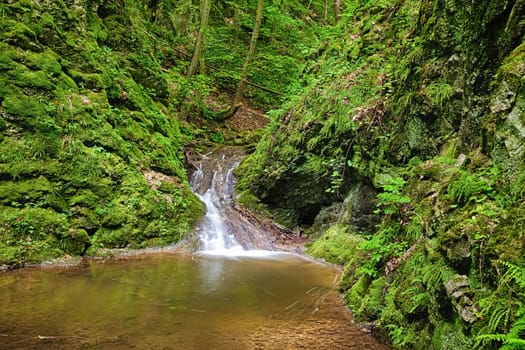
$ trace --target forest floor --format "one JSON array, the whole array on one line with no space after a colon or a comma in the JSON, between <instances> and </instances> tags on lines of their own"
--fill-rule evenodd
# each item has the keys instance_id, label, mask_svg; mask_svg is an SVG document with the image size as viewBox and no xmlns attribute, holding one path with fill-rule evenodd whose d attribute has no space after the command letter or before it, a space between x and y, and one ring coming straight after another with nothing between
<instances>
[{"instance_id":1,"label":"forest floor","mask_svg":"<svg viewBox=\"0 0 525 350\"><path fill-rule=\"evenodd\" d=\"M244 102L243 106L230 118L225 122L226 126L232 130L238 132L261 129L266 126L269 122L269 118L265 114L264 110L257 109L250 105L246 102Z\"/></svg>"}]
</instances>

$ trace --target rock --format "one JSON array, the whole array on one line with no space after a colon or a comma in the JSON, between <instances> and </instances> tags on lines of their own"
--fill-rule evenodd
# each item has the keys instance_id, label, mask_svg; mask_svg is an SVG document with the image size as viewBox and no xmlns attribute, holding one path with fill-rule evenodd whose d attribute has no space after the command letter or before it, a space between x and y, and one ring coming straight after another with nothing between
<instances>
[{"instance_id":1,"label":"rock","mask_svg":"<svg viewBox=\"0 0 525 350\"><path fill-rule=\"evenodd\" d=\"M475 313L476 309L473 303L471 296L473 294L468 281L468 277L465 275L457 275L457 273L454 277L445 283L445 287L447 294L451 301L458 314L462 320L468 323L474 323L478 319Z\"/></svg>"},{"instance_id":2,"label":"rock","mask_svg":"<svg viewBox=\"0 0 525 350\"><path fill-rule=\"evenodd\" d=\"M458 291L462 288L468 287L469 285L468 281L468 277L464 275L456 275L451 279L445 283L445 288L448 296L451 297L453 293Z\"/></svg>"},{"instance_id":3,"label":"rock","mask_svg":"<svg viewBox=\"0 0 525 350\"><path fill-rule=\"evenodd\" d=\"M491 113L496 113L506 111L512 108L515 101L516 96L515 92L513 92L505 81L503 81L498 92L493 99L490 106Z\"/></svg>"}]
</instances>

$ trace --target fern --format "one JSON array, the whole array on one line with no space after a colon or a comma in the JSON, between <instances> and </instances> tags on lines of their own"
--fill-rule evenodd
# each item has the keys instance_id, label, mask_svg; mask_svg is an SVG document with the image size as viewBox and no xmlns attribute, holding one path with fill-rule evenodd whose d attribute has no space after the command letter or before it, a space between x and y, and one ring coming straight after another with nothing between
<instances>
[{"instance_id":1,"label":"fern","mask_svg":"<svg viewBox=\"0 0 525 350\"><path fill-rule=\"evenodd\" d=\"M423 230L423 226L421 217L417 214L409 223L406 227L406 237L411 240L413 241L417 241L421 237Z\"/></svg>"},{"instance_id":2,"label":"fern","mask_svg":"<svg viewBox=\"0 0 525 350\"><path fill-rule=\"evenodd\" d=\"M504 345L500 350L508 350L521 349L525 348L525 307L522 306L517 313L519 317L515 323L514 323L503 341Z\"/></svg>"},{"instance_id":3,"label":"fern","mask_svg":"<svg viewBox=\"0 0 525 350\"><path fill-rule=\"evenodd\" d=\"M447 190L450 196L459 204L468 202L473 196L482 192L489 192L493 189L487 182L475 174L469 174L466 172L462 172L460 178L453 182L448 186Z\"/></svg>"},{"instance_id":4,"label":"fern","mask_svg":"<svg viewBox=\"0 0 525 350\"><path fill-rule=\"evenodd\" d=\"M453 88L447 83L443 80L439 80L430 84L426 88L426 95L430 101L432 105L439 108L443 107L445 102L453 95Z\"/></svg>"},{"instance_id":5,"label":"fern","mask_svg":"<svg viewBox=\"0 0 525 350\"><path fill-rule=\"evenodd\" d=\"M506 267L507 271L502 277L498 289L491 298L484 299L482 305L492 301L491 305L492 311L487 326L479 332L487 332L489 334L481 334L476 337L477 346L495 342L501 344L500 350L515 350L525 348L525 305L523 301L525 298L525 268L505 261L496 261L500 264ZM517 292L511 286L512 281L518 287L517 296L519 300L515 303L509 302L508 298L503 298L495 294L503 287L507 293ZM511 323L512 313L517 303L518 309L514 316L515 320L511 325L507 333L493 333L498 329L504 329Z\"/></svg>"},{"instance_id":6,"label":"fern","mask_svg":"<svg viewBox=\"0 0 525 350\"><path fill-rule=\"evenodd\" d=\"M516 265L505 261L496 261L501 264L507 268L507 271L504 277L509 278L515 282L520 288L521 289L525 291L525 268ZM522 291L522 293L525 293L525 292Z\"/></svg>"}]
</instances>

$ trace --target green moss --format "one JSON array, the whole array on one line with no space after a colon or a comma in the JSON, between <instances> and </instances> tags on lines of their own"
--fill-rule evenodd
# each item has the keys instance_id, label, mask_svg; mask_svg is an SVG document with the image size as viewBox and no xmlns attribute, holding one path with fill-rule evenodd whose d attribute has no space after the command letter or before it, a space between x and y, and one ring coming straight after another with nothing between
<instances>
[{"instance_id":1,"label":"green moss","mask_svg":"<svg viewBox=\"0 0 525 350\"><path fill-rule=\"evenodd\" d=\"M356 281L352 284L351 288L344 292L344 298L347 304L351 309L356 311L362 309L364 298L372 280L370 276L366 274L361 274ZM364 315L359 314L355 316L358 321L365 321Z\"/></svg>"},{"instance_id":2,"label":"green moss","mask_svg":"<svg viewBox=\"0 0 525 350\"><path fill-rule=\"evenodd\" d=\"M20 209L4 206L0 212L0 221L2 224L0 227L0 242L6 248L5 253L1 257L7 260L0 261L0 264L22 264L28 262L37 262L57 257L63 255L63 251L57 246L57 238L69 229L69 224L65 215L57 213L50 209L34 208L24 208Z\"/></svg>"},{"instance_id":3,"label":"green moss","mask_svg":"<svg viewBox=\"0 0 525 350\"><path fill-rule=\"evenodd\" d=\"M24 117L28 119L24 121L30 125L34 125L41 120L47 120L51 125L56 125L49 116L49 113L54 112L54 106L41 102L34 98L21 94L17 95L12 95L8 96L3 100L2 105L6 111L14 116ZM55 126L51 128L56 128Z\"/></svg>"},{"instance_id":4,"label":"green moss","mask_svg":"<svg viewBox=\"0 0 525 350\"><path fill-rule=\"evenodd\" d=\"M77 255L83 255L91 244L90 237L84 229L70 229L60 237L60 246L66 254Z\"/></svg>"},{"instance_id":5,"label":"green moss","mask_svg":"<svg viewBox=\"0 0 525 350\"><path fill-rule=\"evenodd\" d=\"M130 222L131 217L128 215L128 211L126 207L122 205L115 205L110 208L108 213L104 216L101 222L105 227L112 228L121 227L126 223Z\"/></svg>"},{"instance_id":6,"label":"green moss","mask_svg":"<svg viewBox=\"0 0 525 350\"><path fill-rule=\"evenodd\" d=\"M371 282L366 292L360 298L361 302L359 308L354 309L353 314L357 316L359 319L366 320L377 320L381 315L381 313L384 308L383 304L385 291L388 286L387 278L384 276L376 279ZM355 291L355 295L357 295L359 291ZM353 303L357 302L354 298Z\"/></svg>"},{"instance_id":7,"label":"green moss","mask_svg":"<svg viewBox=\"0 0 525 350\"><path fill-rule=\"evenodd\" d=\"M43 205L47 194L53 191L53 187L49 180L43 176L41 176L36 179L14 182L6 182L4 181L0 182L0 205L17 205L19 206L29 202L34 203L39 203L39 205Z\"/></svg>"},{"instance_id":8,"label":"green moss","mask_svg":"<svg viewBox=\"0 0 525 350\"><path fill-rule=\"evenodd\" d=\"M432 345L434 349L447 350L465 350L472 349L473 345L472 341L468 340L460 331L461 327L459 325L447 322L443 322L435 329L432 338Z\"/></svg>"},{"instance_id":9,"label":"green moss","mask_svg":"<svg viewBox=\"0 0 525 350\"><path fill-rule=\"evenodd\" d=\"M120 228L108 228L104 227L99 229L94 236L92 240L94 247L105 247L124 248L130 245L134 240L132 234L132 226L128 225Z\"/></svg>"},{"instance_id":10,"label":"green moss","mask_svg":"<svg viewBox=\"0 0 525 350\"><path fill-rule=\"evenodd\" d=\"M61 94L78 93L78 87L74 80L63 72L61 72L56 83L57 91L57 93L61 95Z\"/></svg>"},{"instance_id":11,"label":"green moss","mask_svg":"<svg viewBox=\"0 0 525 350\"><path fill-rule=\"evenodd\" d=\"M327 261L341 265L354 261L359 254L359 246L364 241L361 237L351 234L346 226L342 225L334 225L329 228L318 240L308 247L307 253L317 258L324 259Z\"/></svg>"},{"instance_id":12,"label":"green moss","mask_svg":"<svg viewBox=\"0 0 525 350\"><path fill-rule=\"evenodd\" d=\"M68 76L74 81L77 86L88 89L100 90L101 88L105 87L101 74L95 73L84 73L80 71L70 68L68 71Z\"/></svg>"},{"instance_id":13,"label":"green moss","mask_svg":"<svg viewBox=\"0 0 525 350\"><path fill-rule=\"evenodd\" d=\"M82 189L75 195L70 197L69 202L69 206L74 206L78 205L89 208L94 208L98 205L100 204L100 197L94 194L91 190L87 189Z\"/></svg>"},{"instance_id":14,"label":"green moss","mask_svg":"<svg viewBox=\"0 0 525 350\"><path fill-rule=\"evenodd\" d=\"M0 42L0 70L9 70L13 68L13 63L17 60L18 56L16 51L14 47L11 46L4 42Z\"/></svg>"},{"instance_id":15,"label":"green moss","mask_svg":"<svg viewBox=\"0 0 525 350\"><path fill-rule=\"evenodd\" d=\"M25 24L21 22L9 19L3 19L0 23L0 31L5 42L15 45L27 50L41 51L41 47L37 44L36 39L36 33L32 30Z\"/></svg>"},{"instance_id":16,"label":"green moss","mask_svg":"<svg viewBox=\"0 0 525 350\"><path fill-rule=\"evenodd\" d=\"M59 56L52 51L48 49L43 52L39 53L30 53L25 56L25 64L29 67L36 70L40 70L49 74L56 75L61 73L62 68L58 61Z\"/></svg>"}]
</instances>

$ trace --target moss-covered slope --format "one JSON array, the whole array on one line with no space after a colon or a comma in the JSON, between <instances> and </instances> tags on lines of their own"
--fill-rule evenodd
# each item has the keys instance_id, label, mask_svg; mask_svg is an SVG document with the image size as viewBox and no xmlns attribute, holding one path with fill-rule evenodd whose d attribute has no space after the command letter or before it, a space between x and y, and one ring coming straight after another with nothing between
<instances>
[{"instance_id":1,"label":"moss-covered slope","mask_svg":"<svg viewBox=\"0 0 525 350\"><path fill-rule=\"evenodd\" d=\"M241 165L239 186L247 203L255 198L281 222L289 226L308 226L307 232L316 238L325 233L311 248L312 254L346 265L341 288L357 319L374 322L376 333L400 348L432 349L472 349L475 344L491 349L519 337L524 311L524 247L525 185L524 36L524 1L432 1L423 2L388 1L346 1L345 16L334 30L326 33L319 60L311 64L304 77L304 92L289 101L275 116L257 150Z\"/></svg>"},{"instance_id":2,"label":"moss-covered slope","mask_svg":"<svg viewBox=\"0 0 525 350\"><path fill-rule=\"evenodd\" d=\"M0 208L0 264L16 264L41 260L68 254L83 254L89 249L95 250L101 247L134 247L175 242L188 231L202 210L201 204L191 192L186 179L180 125L169 99L174 77L160 68L168 59L174 60L166 43L175 33L168 28L160 30L160 22L169 20L169 7L152 9L137 1L42 1L10 0L0 5Z\"/></svg>"}]
</instances>

